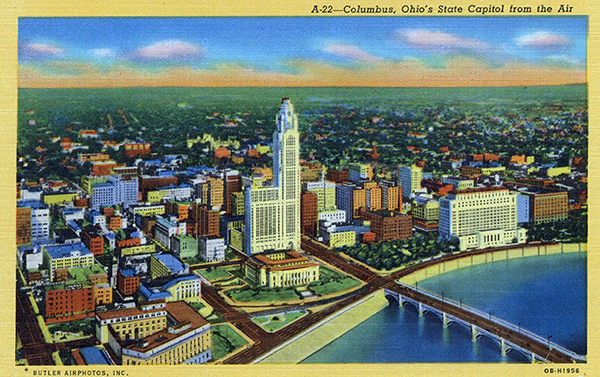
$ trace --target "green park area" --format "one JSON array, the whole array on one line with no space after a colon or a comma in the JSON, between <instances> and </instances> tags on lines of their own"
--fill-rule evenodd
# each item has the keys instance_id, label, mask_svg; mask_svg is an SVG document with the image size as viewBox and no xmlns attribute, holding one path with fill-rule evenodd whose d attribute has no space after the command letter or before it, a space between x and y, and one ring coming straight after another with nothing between
<instances>
[{"instance_id":1,"label":"green park area","mask_svg":"<svg viewBox=\"0 0 600 377\"><path fill-rule=\"evenodd\" d=\"M228 294L233 300L245 302L274 302L301 299L303 297L293 288L255 288L245 287L241 289L235 289L227 292Z\"/></svg>"},{"instance_id":2,"label":"green park area","mask_svg":"<svg viewBox=\"0 0 600 377\"><path fill-rule=\"evenodd\" d=\"M276 331L284 327L298 319L307 314L307 311L299 310L301 311L296 311L258 317L253 318L253 321L258 324L264 329L270 332Z\"/></svg>"},{"instance_id":3,"label":"green park area","mask_svg":"<svg viewBox=\"0 0 600 377\"><path fill-rule=\"evenodd\" d=\"M225 278L233 276L232 275L231 271L230 273L231 267L217 267L213 268L210 268L196 271L206 279L211 282L216 280Z\"/></svg>"},{"instance_id":4,"label":"green park area","mask_svg":"<svg viewBox=\"0 0 600 377\"><path fill-rule=\"evenodd\" d=\"M318 282L314 282L309 285L309 289L318 295L325 295L343 291L360 285L359 281L336 271L321 266L320 271L320 278Z\"/></svg>"},{"instance_id":5,"label":"green park area","mask_svg":"<svg viewBox=\"0 0 600 377\"><path fill-rule=\"evenodd\" d=\"M54 342L62 342L75 340L92 336L95 332L94 320L86 319L48 325L48 330L52 335Z\"/></svg>"},{"instance_id":6,"label":"green park area","mask_svg":"<svg viewBox=\"0 0 600 377\"><path fill-rule=\"evenodd\" d=\"M247 344L247 341L228 324L213 326L212 329L212 346L213 360L215 361L233 352L243 346Z\"/></svg>"}]
</instances>

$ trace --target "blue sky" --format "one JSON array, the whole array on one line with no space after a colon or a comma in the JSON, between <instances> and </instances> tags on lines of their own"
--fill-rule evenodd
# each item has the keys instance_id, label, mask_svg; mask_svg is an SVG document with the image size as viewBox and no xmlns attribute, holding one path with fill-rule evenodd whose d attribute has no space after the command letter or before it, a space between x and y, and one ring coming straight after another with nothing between
<instances>
[{"instance_id":1,"label":"blue sky","mask_svg":"<svg viewBox=\"0 0 600 377\"><path fill-rule=\"evenodd\" d=\"M334 70L338 80L354 70L360 70L358 85L369 81L368 71L374 75L389 74L415 65L415 73L428 76L443 75L445 69L457 64L488 70L500 70L515 66L562 70L569 74L585 72L587 17L357 17L219 18L23 18L19 20L19 60L23 82L45 80L50 85L60 78L82 83L96 75L107 83L114 83L114 75L127 76L127 83L133 83L141 77L148 82L164 83L166 73L173 80L177 72L198 79L199 85L204 81L198 76L210 74L213 81L222 73L225 84L235 85L235 76L243 71L248 75L256 75L257 85L268 85L274 80L288 79L291 84L302 81L299 75L306 75L315 82L328 82L323 78L319 80L314 76L321 66Z\"/></svg>"}]
</instances>

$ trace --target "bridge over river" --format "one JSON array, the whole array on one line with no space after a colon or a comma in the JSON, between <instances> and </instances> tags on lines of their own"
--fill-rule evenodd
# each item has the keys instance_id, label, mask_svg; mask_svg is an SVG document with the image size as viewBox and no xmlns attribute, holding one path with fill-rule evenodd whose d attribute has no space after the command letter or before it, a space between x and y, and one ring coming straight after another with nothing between
<instances>
[{"instance_id":1,"label":"bridge over river","mask_svg":"<svg viewBox=\"0 0 600 377\"><path fill-rule=\"evenodd\" d=\"M399 283L384 288L386 296L402 305L408 303L414 305L418 310L421 316L428 312L435 314L440 318L444 328L454 323L459 325L471 333L474 343L480 336L486 336L495 341L503 355L510 351L515 350L522 353L533 362L543 362L564 363L585 362L585 356L577 354L539 335L480 310L464 305L460 302L439 295L433 292Z\"/></svg>"}]
</instances>

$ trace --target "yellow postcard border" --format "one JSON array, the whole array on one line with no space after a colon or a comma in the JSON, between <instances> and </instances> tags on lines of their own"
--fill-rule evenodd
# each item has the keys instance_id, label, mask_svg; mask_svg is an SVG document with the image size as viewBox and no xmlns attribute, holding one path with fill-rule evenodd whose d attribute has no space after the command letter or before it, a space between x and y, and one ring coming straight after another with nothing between
<instances>
[{"instance_id":1,"label":"yellow postcard border","mask_svg":"<svg viewBox=\"0 0 600 377\"><path fill-rule=\"evenodd\" d=\"M599 87L600 75L599 58L600 20L599 7L590 0L566 1L549 0L539 1L528 0L514 1L413 1L328 1L322 2L302 0L291 2L279 2L271 0L251 1L236 0L223 2L215 0L191 2L181 0L149 1L140 0L58 1L30 0L4 0L0 6L0 90L2 100L0 106L0 124L2 137L0 143L0 175L0 202L3 209L0 213L0 240L5 250L0 253L0 292L3 304L0 308L0 334L3 340L0 344L0 357L2 361L2 375L19 376L32 376L33 372L55 374L66 367L30 367L26 372L24 367L16 367L14 350L15 338L14 320L15 312L15 201L17 92L17 23L19 17L124 17L251 16L309 16L313 6L330 4L335 7L349 5L393 6L399 8L405 4L436 6L441 5L516 5L536 7L541 4L557 9L562 4L573 6L573 12L564 16L587 15L589 24L587 58L589 105L589 227L591 231L588 248L588 363L578 365L580 372L574 376L596 376L600 373L599 300L599 260L595 253L600 237L593 231L598 223L598 164L600 157L598 114L600 107ZM128 376L150 376L189 374L212 376L278 376L283 374L297 376L341 375L346 376L388 376L397 375L420 376L550 376L543 365L479 364L441 363L437 364L360 364L338 365L258 365L236 366L171 366L116 368L100 368L108 371L124 369ZM89 374L98 369L93 367L69 367ZM526 16L562 16L554 13L534 13ZM425 14L397 14L393 16L429 16Z\"/></svg>"}]
</instances>

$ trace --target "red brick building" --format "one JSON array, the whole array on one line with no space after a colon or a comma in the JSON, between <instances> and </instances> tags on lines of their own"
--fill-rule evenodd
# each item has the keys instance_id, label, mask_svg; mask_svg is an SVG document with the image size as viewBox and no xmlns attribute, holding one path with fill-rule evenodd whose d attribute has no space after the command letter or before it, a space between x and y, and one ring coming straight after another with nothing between
<instances>
[{"instance_id":1,"label":"red brick building","mask_svg":"<svg viewBox=\"0 0 600 377\"><path fill-rule=\"evenodd\" d=\"M318 196L316 193L309 191L303 191L301 195L301 206L300 210L301 220L301 230L302 234L309 235L317 235L318 213Z\"/></svg>"},{"instance_id":2,"label":"red brick building","mask_svg":"<svg viewBox=\"0 0 600 377\"><path fill-rule=\"evenodd\" d=\"M145 216L141 218L141 228L144 233L144 234L148 235L152 237L154 233L154 227L156 224L156 217L154 216Z\"/></svg>"},{"instance_id":3,"label":"red brick building","mask_svg":"<svg viewBox=\"0 0 600 377\"><path fill-rule=\"evenodd\" d=\"M90 176L104 176L111 175L113 168L125 166L125 163L119 164L114 161L104 161L100 162L93 162L92 164Z\"/></svg>"},{"instance_id":4,"label":"red brick building","mask_svg":"<svg viewBox=\"0 0 600 377\"><path fill-rule=\"evenodd\" d=\"M139 246L141 245L141 239L139 238L128 238L130 239L125 239L117 241L117 247L120 248L126 248L130 247Z\"/></svg>"},{"instance_id":5,"label":"red brick building","mask_svg":"<svg viewBox=\"0 0 600 377\"><path fill-rule=\"evenodd\" d=\"M192 209L190 213L195 224L195 236L199 237L204 236L215 236L220 237L220 212L216 210L213 210L203 205L193 204Z\"/></svg>"},{"instance_id":6,"label":"red brick building","mask_svg":"<svg viewBox=\"0 0 600 377\"><path fill-rule=\"evenodd\" d=\"M325 178L329 181L333 181L337 184L346 183L349 179L349 173L348 169L342 169L338 170L334 169L329 169L327 173L327 177Z\"/></svg>"},{"instance_id":7,"label":"red brick building","mask_svg":"<svg viewBox=\"0 0 600 377\"><path fill-rule=\"evenodd\" d=\"M227 214L232 214L232 204L233 200L232 197L233 193L237 193L242 192L242 185L241 178L239 174L227 174L225 178L225 209Z\"/></svg>"},{"instance_id":8,"label":"red brick building","mask_svg":"<svg viewBox=\"0 0 600 377\"><path fill-rule=\"evenodd\" d=\"M151 143L129 143L123 145L125 157L129 158L133 158L138 156L151 155Z\"/></svg>"},{"instance_id":9,"label":"red brick building","mask_svg":"<svg viewBox=\"0 0 600 377\"><path fill-rule=\"evenodd\" d=\"M104 240L102 235L102 231L95 226L86 226L81 233L81 240L94 256L98 255L102 255L104 251Z\"/></svg>"},{"instance_id":10,"label":"red brick building","mask_svg":"<svg viewBox=\"0 0 600 377\"><path fill-rule=\"evenodd\" d=\"M141 176L139 180L139 190L141 194L143 200L147 200L147 192L148 192L160 187L164 187L172 185L178 185L178 181L177 177L171 176L161 177L157 177Z\"/></svg>"},{"instance_id":11,"label":"red brick building","mask_svg":"<svg viewBox=\"0 0 600 377\"><path fill-rule=\"evenodd\" d=\"M568 218L569 204L568 192L538 187L530 187L525 190L519 190L520 194L528 196L529 208L529 221L536 224L565 220Z\"/></svg>"},{"instance_id":12,"label":"red brick building","mask_svg":"<svg viewBox=\"0 0 600 377\"><path fill-rule=\"evenodd\" d=\"M119 269L117 276L117 289L121 294L124 297L133 295L137 290L140 284L139 276L136 275L133 269Z\"/></svg>"},{"instance_id":13,"label":"red brick building","mask_svg":"<svg viewBox=\"0 0 600 377\"><path fill-rule=\"evenodd\" d=\"M168 214L177 216L178 221L182 221L188 219L189 215L190 205L188 204L179 203L174 201L167 201L165 204L165 212Z\"/></svg>"},{"instance_id":14,"label":"red brick building","mask_svg":"<svg viewBox=\"0 0 600 377\"><path fill-rule=\"evenodd\" d=\"M376 234L372 232L367 232L365 233L361 233L360 236L360 242L363 243L372 243L376 241Z\"/></svg>"},{"instance_id":15,"label":"red brick building","mask_svg":"<svg viewBox=\"0 0 600 377\"><path fill-rule=\"evenodd\" d=\"M499 161L501 156L495 154L485 153L483 154L475 154L471 156L472 161L479 162L495 162Z\"/></svg>"},{"instance_id":16,"label":"red brick building","mask_svg":"<svg viewBox=\"0 0 600 377\"><path fill-rule=\"evenodd\" d=\"M114 207L102 207L101 210L101 214L104 216L114 216L115 211Z\"/></svg>"},{"instance_id":17,"label":"red brick building","mask_svg":"<svg viewBox=\"0 0 600 377\"><path fill-rule=\"evenodd\" d=\"M426 179L421 180L421 187L427 188L428 192L433 192L441 196L444 196L454 189L454 187L452 184L448 184L438 181Z\"/></svg>"},{"instance_id":18,"label":"red brick building","mask_svg":"<svg viewBox=\"0 0 600 377\"><path fill-rule=\"evenodd\" d=\"M384 210L378 211L365 211L361 213L363 219L369 221L371 225L371 232L375 233L377 241L403 240L412 237L412 217L413 216L394 211Z\"/></svg>"},{"instance_id":19,"label":"red brick building","mask_svg":"<svg viewBox=\"0 0 600 377\"><path fill-rule=\"evenodd\" d=\"M89 198L76 198L74 203L75 207L88 207L89 205Z\"/></svg>"},{"instance_id":20,"label":"red brick building","mask_svg":"<svg viewBox=\"0 0 600 377\"><path fill-rule=\"evenodd\" d=\"M44 301L42 306L46 323L53 323L62 322L92 317L95 309L94 292L93 286L79 283L73 284L66 284L62 283L48 286L45 287L45 292Z\"/></svg>"}]
</instances>

